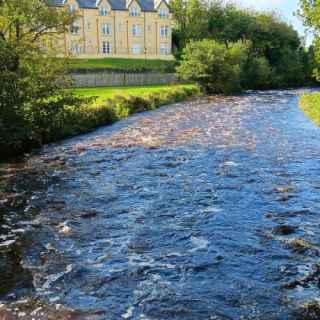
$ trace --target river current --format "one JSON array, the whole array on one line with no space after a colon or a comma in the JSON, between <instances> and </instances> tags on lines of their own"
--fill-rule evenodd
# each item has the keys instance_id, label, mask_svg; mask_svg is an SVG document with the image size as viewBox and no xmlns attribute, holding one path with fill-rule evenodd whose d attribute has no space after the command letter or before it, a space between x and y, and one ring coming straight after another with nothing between
<instances>
[{"instance_id":1,"label":"river current","mask_svg":"<svg viewBox=\"0 0 320 320\"><path fill-rule=\"evenodd\" d=\"M18 161L0 164L0 319L93 319L112 320L125 319L144 320L319 319L320 275L319 255L320 251L320 130L298 109L298 91L250 92L244 95L228 97L209 97L165 107L137 115L108 127L49 146Z\"/></svg>"}]
</instances>

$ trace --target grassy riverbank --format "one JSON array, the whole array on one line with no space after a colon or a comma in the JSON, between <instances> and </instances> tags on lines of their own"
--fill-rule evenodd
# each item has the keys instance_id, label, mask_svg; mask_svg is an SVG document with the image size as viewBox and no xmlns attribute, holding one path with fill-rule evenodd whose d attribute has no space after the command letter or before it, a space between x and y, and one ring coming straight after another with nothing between
<instances>
[{"instance_id":1,"label":"grassy riverbank","mask_svg":"<svg viewBox=\"0 0 320 320\"><path fill-rule=\"evenodd\" d=\"M70 89L70 92L78 96L83 97L96 97L97 102L101 102L105 100L114 98L118 96L127 97L131 96L148 97L148 95L158 94L162 94L169 90L169 91L181 89L191 89L195 87L194 85L181 85L177 84L178 85L161 85L139 86L117 87L108 87L86 88L78 88Z\"/></svg>"},{"instance_id":2,"label":"grassy riverbank","mask_svg":"<svg viewBox=\"0 0 320 320\"><path fill-rule=\"evenodd\" d=\"M0 137L0 148L2 152L0 158L15 155L29 150L34 147L38 147L46 143L57 141L61 139L90 131L100 126L111 124L132 114L154 109L160 106L181 101L200 94L198 86L188 84L188 85L149 86L143 87L77 89L67 90L70 96L64 97L59 103L59 97L55 97L48 101L48 107L26 115L23 126L12 126L5 136Z\"/></svg>"},{"instance_id":3,"label":"grassy riverbank","mask_svg":"<svg viewBox=\"0 0 320 320\"><path fill-rule=\"evenodd\" d=\"M102 69L111 71L132 72L175 72L174 68L177 62L173 60L164 60L156 59L152 60L138 59L112 58L100 58L98 59L68 59L68 64L71 70L76 70L80 69L93 70Z\"/></svg>"},{"instance_id":4,"label":"grassy riverbank","mask_svg":"<svg viewBox=\"0 0 320 320\"><path fill-rule=\"evenodd\" d=\"M320 93L308 93L310 94L305 94L300 97L300 101L299 103L301 108L305 113L308 117L310 117L319 127L320 125Z\"/></svg>"}]
</instances>

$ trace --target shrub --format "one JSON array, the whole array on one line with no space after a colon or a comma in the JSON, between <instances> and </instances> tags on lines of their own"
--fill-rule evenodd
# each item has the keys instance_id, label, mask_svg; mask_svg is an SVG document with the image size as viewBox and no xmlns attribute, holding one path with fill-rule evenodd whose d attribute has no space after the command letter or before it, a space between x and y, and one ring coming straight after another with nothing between
<instances>
[{"instance_id":1,"label":"shrub","mask_svg":"<svg viewBox=\"0 0 320 320\"><path fill-rule=\"evenodd\" d=\"M203 40L199 41L191 41L183 51L181 63L176 70L179 77L185 80L198 83L205 92L212 93L226 93L237 92L241 90L241 72L244 64L247 58L247 49L245 45L241 43L230 44L227 46L212 40Z\"/></svg>"}]
</instances>

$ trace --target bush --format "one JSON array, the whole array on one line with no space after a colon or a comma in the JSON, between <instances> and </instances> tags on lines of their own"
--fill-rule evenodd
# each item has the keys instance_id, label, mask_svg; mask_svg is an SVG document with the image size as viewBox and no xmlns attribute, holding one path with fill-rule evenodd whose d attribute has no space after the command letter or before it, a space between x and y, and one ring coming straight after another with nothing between
<instances>
[{"instance_id":1,"label":"bush","mask_svg":"<svg viewBox=\"0 0 320 320\"><path fill-rule=\"evenodd\" d=\"M245 45L239 42L237 43L227 45L219 43L213 40L203 40L199 41L191 41L183 51L181 63L176 69L178 76L184 80L196 82L205 92L212 93L228 93L241 91L241 74L243 66L247 58L247 49Z\"/></svg>"}]
</instances>

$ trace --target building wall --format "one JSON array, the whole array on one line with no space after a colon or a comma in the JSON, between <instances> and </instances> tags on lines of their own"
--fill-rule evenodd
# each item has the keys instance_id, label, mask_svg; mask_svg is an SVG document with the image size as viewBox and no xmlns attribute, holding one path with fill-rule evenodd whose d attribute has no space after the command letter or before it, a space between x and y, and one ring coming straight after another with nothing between
<instances>
[{"instance_id":1,"label":"building wall","mask_svg":"<svg viewBox=\"0 0 320 320\"><path fill-rule=\"evenodd\" d=\"M73 24L77 29L76 34L72 34L71 29L57 41L56 49L59 55L72 55L76 57L117 57L158 58L171 59L172 41L171 26L172 28L172 18L171 14L164 18L159 16L159 12L145 12L140 10L139 16L130 16L128 10L111 10L110 6L107 0L102 0L98 7L105 7L110 9L108 16L101 16L98 9L94 9L80 8L76 0L68 0L66 3L66 9L70 5L74 5L79 13L79 19ZM110 34L103 34L103 25L108 26L107 29L110 29ZM165 37L160 30L167 26L168 33ZM130 5L139 7L137 1L133 0ZM165 3L162 3L158 9L167 7ZM134 35L133 28L137 28L138 34Z\"/></svg>"}]
</instances>

